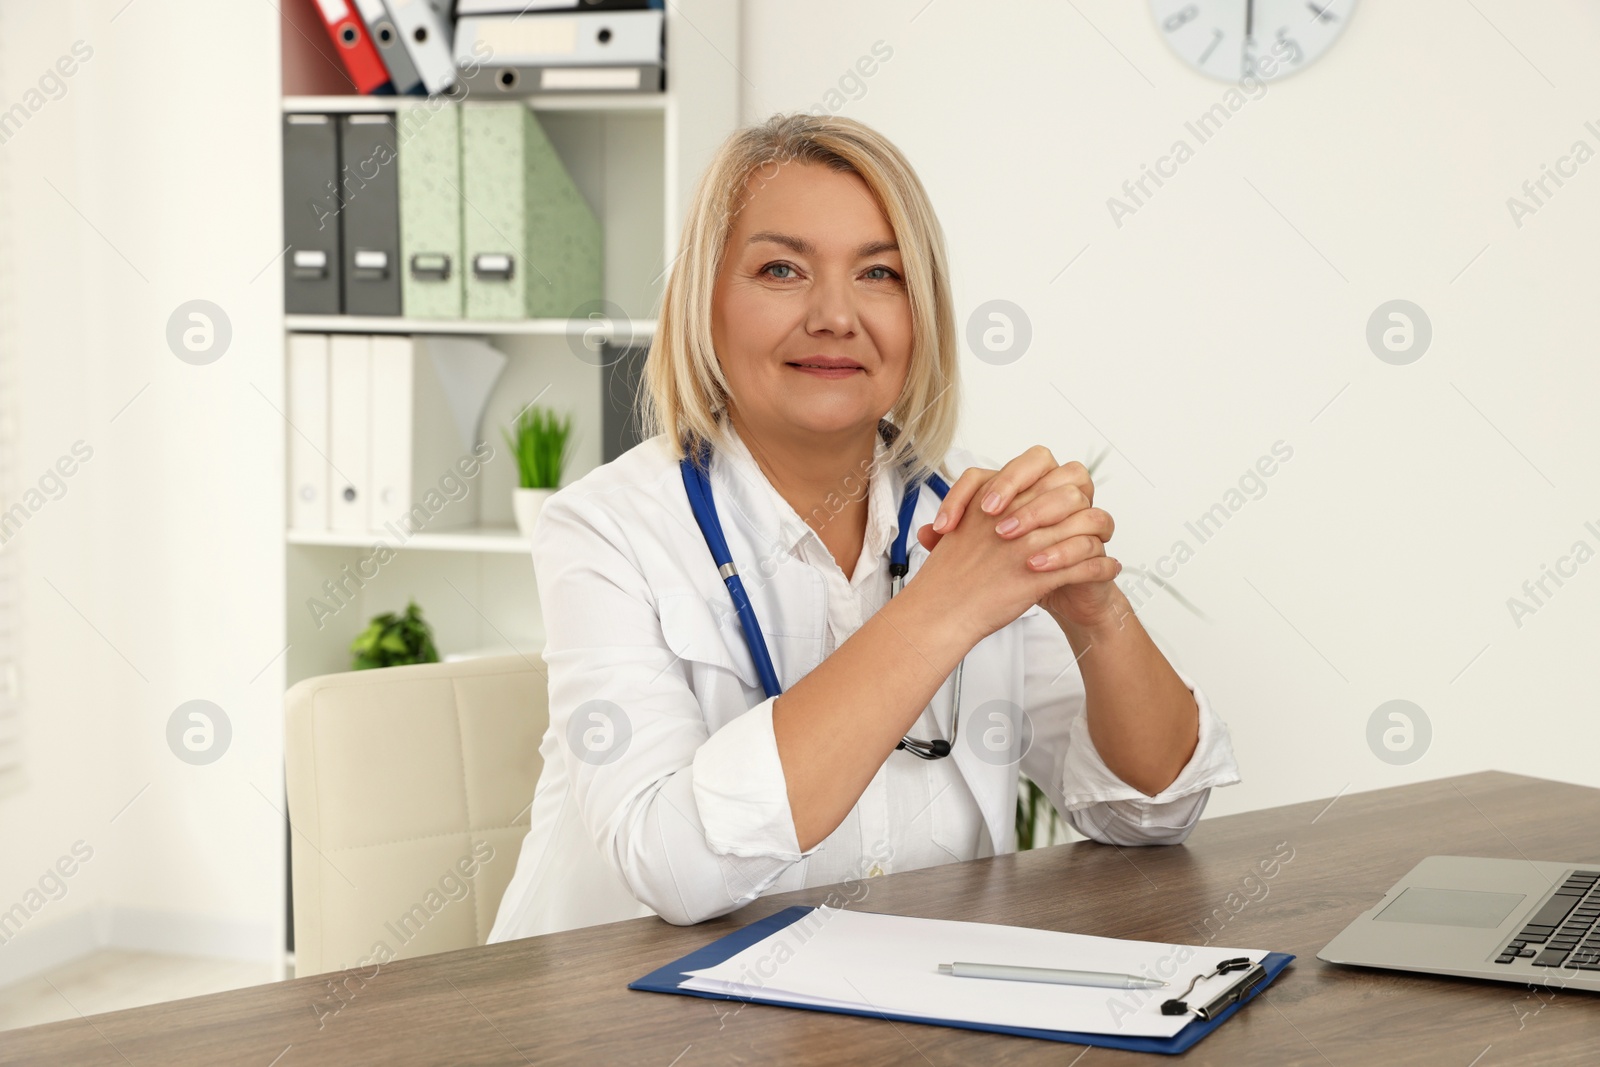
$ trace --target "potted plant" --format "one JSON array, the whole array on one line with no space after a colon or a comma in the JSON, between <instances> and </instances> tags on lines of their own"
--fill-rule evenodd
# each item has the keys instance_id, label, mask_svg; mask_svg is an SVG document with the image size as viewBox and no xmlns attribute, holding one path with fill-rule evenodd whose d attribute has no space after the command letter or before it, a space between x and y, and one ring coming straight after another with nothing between
<instances>
[{"instance_id":1,"label":"potted plant","mask_svg":"<svg viewBox=\"0 0 1600 1067\"><path fill-rule=\"evenodd\" d=\"M409 601L404 614L385 613L373 618L368 628L355 638L350 647L354 655L353 670L439 662L430 625L423 619L417 604Z\"/></svg>"},{"instance_id":2,"label":"potted plant","mask_svg":"<svg viewBox=\"0 0 1600 1067\"><path fill-rule=\"evenodd\" d=\"M517 463L519 483L513 494L513 509L518 529L524 537L531 537L540 508L559 486L568 461L572 426L570 414L558 419L553 411L529 405L519 413L511 429L502 431Z\"/></svg>"}]
</instances>

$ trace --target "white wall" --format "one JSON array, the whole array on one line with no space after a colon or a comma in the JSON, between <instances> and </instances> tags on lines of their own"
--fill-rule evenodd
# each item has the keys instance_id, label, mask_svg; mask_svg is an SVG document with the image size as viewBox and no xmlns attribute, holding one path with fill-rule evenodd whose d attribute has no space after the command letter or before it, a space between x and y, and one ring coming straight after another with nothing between
<instances>
[{"instance_id":1,"label":"white wall","mask_svg":"<svg viewBox=\"0 0 1600 1067\"><path fill-rule=\"evenodd\" d=\"M0 148L9 177L14 290L0 294L20 354L23 444L16 468L31 483L81 439L94 453L68 481L65 495L38 510L8 547L21 552L25 606L23 679L30 785L0 807L0 910L22 901L44 872L81 839L94 853L0 954L0 975L29 970L29 961L89 942L266 958L282 943L283 847L281 752L283 514L279 495L283 458L280 268L277 15L272 5L179 0L36 3L0 0L3 59L0 108L11 107L79 40L93 53ZM198 697L217 703L231 719L233 735L227 754L207 767L182 763L167 746L166 721L179 704ZM231 322L232 343L220 360L202 367L180 361L166 343L167 319L180 304L198 297L219 304Z\"/></svg>"},{"instance_id":2,"label":"white wall","mask_svg":"<svg viewBox=\"0 0 1600 1067\"><path fill-rule=\"evenodd\" d=\"M1165 47L1146 3L1124 0L779 4L746 0L741 58L746 120L818 104L880 128L908 154L929 190L950 242L960 323L982 302L1000 297L1024 308L1034 333L1027 355L1006 367L965 359L962 443L1004 459L1042 442L1063 462L1112 445L1096 495L1119 524L1110 550L1129 567L1153 565L1181 537L1197 549L1172 580L1208 617L1202 622L1159 594L1140 614L1177 661L1198 678L1230 726L1245 782L1212 795L1210 815L1491 768L1597 784L1591 667L1600 607L1600 562L1590 562L1517 627L1505 602L1580 539L1600 552L1600 476L1596 472L1596 358L1600 159L1589 161L1519 228L1505 202L1582 139L1600 152L1600 8L1584 0L1360 3L1341 41L1315 66L1249 100L1203 145L1183 125L1223 99L1228 87L1193 74ZM1365 344L1366 321L1379 304L1400 297L1422 306L1434 326L1430 351L1408 367L1382 363ZM1400 767L1378 760L1365 739L1369 715L1394 697L1416 702L1434 727L1426 755ZM1294 454L1207 544L1185 530L1280 439ZM1106 202L1183 137L1197 151L1134 215L1115 224ZM860 90L825 96L879 40L893 50Z\"/></svg>"}]
</instances>

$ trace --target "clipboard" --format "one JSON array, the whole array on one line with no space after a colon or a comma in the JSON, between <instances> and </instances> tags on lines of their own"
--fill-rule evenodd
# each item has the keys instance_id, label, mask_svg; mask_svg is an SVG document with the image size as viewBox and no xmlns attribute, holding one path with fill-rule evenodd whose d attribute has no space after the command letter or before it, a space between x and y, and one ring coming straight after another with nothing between
<instances>
[{"instance_id":1,"label":"clipboard","mask_svg":"<svg viewBox=\"0 0 1600 1067\"><path fill-rule=\"evenodd\" d=\"M1171 1038L1158 1038L1026 1028L912 1015L893 1011L862 1010L857 1008L779 1002L774 1000L682 988L687 972L711 967L783 929L816 910L807 906L791 906L728 934L628 984L628 989L771 1005L1008 1034L1069 1043L1153 1053L1178 1054L1188 1050L1268 986L1295 957L1290 954L1271 952L1258 963L1265 975L1234 1002L1215 1014L1210 1020L1194 1019Z\"/></svg>"}]
</instances>

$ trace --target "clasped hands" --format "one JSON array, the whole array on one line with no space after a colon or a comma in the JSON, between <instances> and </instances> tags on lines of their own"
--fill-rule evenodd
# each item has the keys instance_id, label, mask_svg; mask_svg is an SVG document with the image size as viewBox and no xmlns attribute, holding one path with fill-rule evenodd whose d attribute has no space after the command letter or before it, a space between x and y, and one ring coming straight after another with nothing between
<instances>
[{"instance_id":1,"label":"clasped hands","mask_svg":"<svg viewBox=\"0 0 1600 1067\"><path fill-rule=\"evenodd\" d=\"M1117 591L1113 580L1123 567L1104 551L1115 526L1107 511L1093 506L1094 485L1086 466L1076 461L1058 464L1049 449L1036 444L998 470L968 467L951 486L932 523L918 529L919 540L930 551L948 534L955 531L976 500L974 519L992 518L994 536L1007 541L1022 540L1035 550L1023 566L1034 573L1055 575L1061 581L1035 602L1054 616L1081 627L1093 627L1114 621Z\"/></svg>"}]
</instances>

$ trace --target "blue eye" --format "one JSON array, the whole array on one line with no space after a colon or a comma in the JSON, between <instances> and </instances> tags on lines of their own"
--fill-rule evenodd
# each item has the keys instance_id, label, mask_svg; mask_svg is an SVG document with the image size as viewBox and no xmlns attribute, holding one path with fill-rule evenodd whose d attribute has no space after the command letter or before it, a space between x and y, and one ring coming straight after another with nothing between
<instances>
[{"instance_id":1,"label":"blue eye","mask_svg":"<svg viewBox=\"0 0 1600 1067\"><path fill-rule=\"evenodd\" d=\"M776 271L788 271L793 272L794 268L790 265L785 263L774 263L768 265L762 269L762 273L767 273L771 276L782 280L786 280L793 275L781 275L770 273Z\"/></svg>"},{"instance_id":2,"label":"blue eye","mask_svg":"<svg viewBox=\"0 0 1600 1067\"><path fill-rule=\"evenodd\" d=\"M890 268L880 265L869 268L868 275L870 276L877 275L871 280L889 280L899 278L898 274Z\"/></svg>"}]
</instances>

